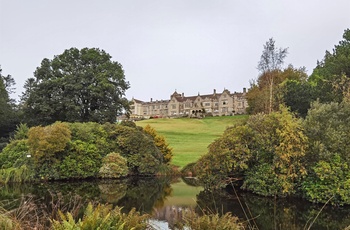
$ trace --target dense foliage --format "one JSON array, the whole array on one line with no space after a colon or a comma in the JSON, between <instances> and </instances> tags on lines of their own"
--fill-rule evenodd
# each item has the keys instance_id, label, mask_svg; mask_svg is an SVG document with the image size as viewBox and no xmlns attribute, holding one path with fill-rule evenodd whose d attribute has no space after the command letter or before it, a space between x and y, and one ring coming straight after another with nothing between
<instances>
[{"instance_id":1,"label":"dense foliage","mask_svg":"<svg viewBox=\"0 0 350 230\"><path fill-rule=\"evenodd\" d=\"M226 185L228 176L239 179L244 178L243 188L262 195L283 195L294 194L297 183L305 173L304 167L300 162L305 153L306 143L306 138L302 131L301 122L292 116L286 108L282 107L280 111L271 113L270 115L259 114L251 116L245 124L232 127L227 129L223 136L210 145L208 154L202 157L197 163L198 175L209 186L221 185Z\"/></svg>"},{"instance_id":2,"label":"dense foliage","mask_svg":"<svg viewBox=\"0 0 350 230\"><path fill-rule=\"evenodd\" d=\"M9 97L12 92L13 88L12 88L15 82L11 75L3 76L1 66L0 67L0 151L4 148L8 141L11 134L15 129L17 124L19 123L19 119L17 110L14 101Z\"/></svg>"},{"instance_id":3,"label":"dense foliage","mask_svg":"<svg viewBox=\"0 0 350 230\"><path fill-rule=\"evenodd\" d=\"M343 36L343 40L340 41L338 45L335 46L332 52L326 51L325 55L323 59L317 63L317 65L309 79L310 83L314 86L315 90L316 97L322 102L341 102L345 98L349 98L350 94L350 29L345 29Z\"/></svg>"},{"instance_id":4,"label":"dense foliage","mask_svg":"<svg viewBox=\"0 0 350 230\"><path fill-rule=\"evenodd\" d=\"M292 111L295 111L305 116L310 105L311 95L309 94L310 90L305 91L306 87L303 87L307 80L307 75L304 68L296 68L291 65L282 70L278 69L268 74L266 73L260 75L256 81L251 82L251 87L247 94L247 98L249 106L248 111L250 114L254 114L262 112L269 113L270 97L271 90L274 92L271 99L271 111L278 111L280 103L291 107ZM271 83L271 78L273 78L273 82Z\"/></svg>"},{"instance_id":5,"label":"dense foliage","mask_svg":"<svg viewBox=\"0 0 350 230\"><path fill-rule=\"evenodd\" d=\"M133 127L107 123L103 125L91 122L85 123L67 123L57 122L48 126L36 126L28 129L23 125L19 127L14 139L6 147L0 155L0 166L2 169L19 168L25 165L33 170L32 178L49 180L68 179L77 179L94 177L113 178L117 178L132 174L135 175L153 175L160 172L167 165L164 157L161 151L163 150L162 146L158 147L157 143L153 137L147 133L140 127Z\"/></svg>"},{"instance_id":6,"label":"dense foliage","mask_svg":"<svg viewBox=\"0 0 350 230\"><path fill-rule=\"evenodd\" d=\"M149 125L146 125L143 130L148 134L154 139L156 145L163 155L165 164L166 163L170 163L170 159L171 160L173 155L172 150L169 145L166 141L165 138L157 133L156 130Z\"/></svg>"},{"instance_id":7,"label":"dense foliage","mask_svg":"<svg viewBox=\"0 0 350 230\"><path fill-rule=\"evenodd\" d=\"M85 48L80 50L76 48L71 48L56 56L51 60L45 58L35 72L34 77L27 80L25 86L26 90L22 98L22 105L25 116L26 123L37 125L45 125L53 123L57 121L78 122L86 122L90 121L102 123L109 122L115 122L117 115L128 109L128 103L125 97L125 92L129 87L129 83L125 81L124 72L120 63L111 60L111 56L102 50L94 48Z\"/></svg>"},{"instance_id":8,"label":"dense foliage","mask_svg":"<svg viewBox=\"0 0 350 230\"><path fill-rule=\"evenodd\" d=\"M306 166L308 169L309 175L303 183L303 189L307 198L316 202L325 202L330 198L332 203L341 204L350 204L350 148L349 144L350 136L350 102L322 104L317 102L313 104L304 122L305 132L309 140L309 146L306 158Z\"/></svg>"},{"instance_id":9,"label":"dense foliage","mask_svg":"<svg viewBox=\"0 0 350 230\"><path fill-rule=\"evenodd\" d=\"M310 77L307 76L305 68L295 68L291 66L283 70L280 68L269 69L262 71L260 63L264 63L267 67L268 58L263 58L268 51L272 54L279 54L271 41L264 46L263 54L259 63L259 67L261 73L256 81L252 81L251 88L247 94L247 98L249 106L249 114L255 114L261 112L267 113L274 110L278 110L279 104L284 104L289 107L300 116L305 117L313 101L318 100L323 103L334 102L341 103L344 99L349 100L350 96L350 29L346 29L343 35L343 39L334 48L332 52L327 51L323 59L317 62L317 65ZM271 52L267 48L271 45Z\"/></svg>"},{"instance_id":10,"label":"dense foliage","mask_svg":"<svg viewBox=\"0 0 350 230\"><path fill-rule=\"evenodd\" d=\"M247 123L228 128L221 137L210 145L208 153L201 158L195 166L197 175L208 188L227 186L231 181L243 180L242 188L264 196L302 195L311 201L326 203L329 199L331 203L341 205L350 204L350 148L348 142L350 138L350 103L346 102L338 103L323 104L316 102L312 106L304 120L295 118L285 107L281 107L280 111L274 112L268 115L260 114L250 116Z\"/></svg>"}]
</instances>

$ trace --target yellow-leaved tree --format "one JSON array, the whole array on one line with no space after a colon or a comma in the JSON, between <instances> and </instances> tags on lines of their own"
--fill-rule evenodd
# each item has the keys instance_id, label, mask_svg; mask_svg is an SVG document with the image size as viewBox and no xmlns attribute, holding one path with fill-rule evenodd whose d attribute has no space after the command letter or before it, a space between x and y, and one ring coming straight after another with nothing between
<instances>
[{"instance_id":1,"label":"yellow-leaved tree","mask_svg":"<svg viewBox=\"0 0 350 230\"><path fill-rule=\"evenodd\" d=\"M146 125L143 129L145 133L149 134L153 139L157 148L160 150L163 155L164 159L164 163L169 164L173 156L172 149L166 141L164 137L158 134L155 129L150 126L151 125Z\"/></svg>"}]
</instances>

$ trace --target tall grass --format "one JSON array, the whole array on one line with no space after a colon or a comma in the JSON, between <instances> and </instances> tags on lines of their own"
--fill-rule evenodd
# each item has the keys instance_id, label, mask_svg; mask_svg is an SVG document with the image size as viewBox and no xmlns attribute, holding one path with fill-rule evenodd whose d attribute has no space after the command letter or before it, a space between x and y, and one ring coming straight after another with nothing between
<instances>
[{"instance_id":1,"label":"tall grass","mask_svg":"<svg viewBox=\"0 0 350 230\"><path fill-rule=\"evenodd\" d=\"M191 119L187 118L171 119L152 119L140 121L136 123L139 126L144 127L148 124L156 130L158 134L162 135L173 149L173 158L171 163L181 168L190 163L197 161L203 154L207 153L207 148L209 144L213 142L216 138L220 137L226 128L235 124L246 120L249 116L242 115L237 116L209 117L202 119Z\"/></svg>"},{"instance_id":2,"label":"tall grass","mask_svg":"<svg viewBox=\"0 0 350 230\"><path fill-rule=\"evenodd\" d=\"M5 184L10 183L8 182L16 183L29 182L33 180L32 174L33 175L32 171L25 165L23 165L19 168L14 168L0 169L0 183Z\"/></svg>"}]
</instances>

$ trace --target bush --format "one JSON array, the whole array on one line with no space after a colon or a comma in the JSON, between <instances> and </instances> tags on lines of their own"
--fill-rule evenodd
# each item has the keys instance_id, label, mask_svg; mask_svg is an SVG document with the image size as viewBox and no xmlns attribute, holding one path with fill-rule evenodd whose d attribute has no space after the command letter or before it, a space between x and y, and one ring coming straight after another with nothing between
<instances>
[{"instance_id":1,"label":"bush","mask_svg":"<svg viewBox=\"0 0 350 230\"><path fill-rule=\"evenodd\" d=\"M99 176L103 178L118 178L126 176L128 173L127 160L118 153L114 153L114 152L109 154L102 159L102 166L99 171Z\"/></svg>"},{"instance_id":2,"label":"bush","mask_svg":"<svg viewBox=\"0 0 350 230\"><path fill-rule=\"evenodd\" d=\"M331 204L335 204L339 205L350 204L350 169L347 163L342 160L339 155L335 155L329 162L323 161L318 162L312 169L309 175L303 183L303 189L305 193L307 199L314 202L326 203L329 199Z\"/></svg>"},{"instance_id":3,"label":"bush","mask_svg":"<svg viewBox=\"0 0 350 230\"><path fill-rule=\"evenodd\" d=\"M101 157L95 145L80 141L74 141L70 144L68 153L63 159L57 167L59 177L56 179L80 179L85 178L94 177L98 175L99 168L101 167Z\"/></svg>"},{"instance_id":4,"label":"bush","mask_svg":"<svg viewBox=\"0 0 350 230\"><path fill-rule=\"evenodd\" d=\"M116 132L117 136L116 141L121 155L126 158L129 170L133 174L142 174L146 175L148 174L155 175L159 170L159 168L163 162L163 156L159 150L155 145L153 140L144 133L134 128L126 126L116 126Z\"/></svg>"},{"instance_id":5,"label":"bush","mask_svg":"<svg viewBox=\"0 0 350 230\"><path fill-rule=\"evenodd\" d=\"M36 167L40 168L44 162L51 162L55 161L56 155L57 154L64 151L68 143L71 139L71 133L67 124L59 122L52 125L43 127L39 126L31 128L28 133L28 144L29 150L34 160Z\"/></svg>"},{"instance_id":6,"label":"bush","mask_svg":"<svg viewBox=\"0 0 350 230\"><path fill-rule=\"evenodd\" d=\"M224 186L229 182L228 177L246 180L245 184L245 188L253 192L269 196L293 194L298 186L302 177L307 173L302 162L307 146L307 139L302 130L302 125L301 121L293 116L285 107L281 107L279 111L267 115L261 114L250 116L246 124L233 126L227 129L221 137L210 144L208 153L199 159L197 163L198 175L199 179L211 187L220 187ZM260 174L264 172L269 174L265 176ZM272 189L271 186L280 186Z\"/></svg>"},{"instance_id":7,"label":"bush","mask_svg":"<svg viewBox=\"0 0 350 230\"><path fill-rule=\"evenodd\" d=\"M309 143L305 161L309 173L302 185L302 189L306 198L314 202L327 202L331 197L330 203L341 205L350 204L350 147L349 143L350 135L350 127L349 123L350 111L350 102L322 104L315 101L309 111L304 123L305 132L308 137Z\"/></svg>"}]
</instances>

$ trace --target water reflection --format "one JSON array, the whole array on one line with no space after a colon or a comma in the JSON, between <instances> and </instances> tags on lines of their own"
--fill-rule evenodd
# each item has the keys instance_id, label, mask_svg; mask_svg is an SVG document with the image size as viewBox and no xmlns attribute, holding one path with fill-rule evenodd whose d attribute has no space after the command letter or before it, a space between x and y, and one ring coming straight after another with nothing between
<instances>
[{"instance_id":1,"label":"water reflection","mask_svg":"<svg viewBox=\"0 0 350 230\"><path fill-rule=\"evenodd\" d=\"M204 212L211 213L222 213L231 212L247 223L260 229L306 229L318 214L322 206L309 203L299 199L278 199L266 198L247 193L240 193L236 195L231 189L213 193L202 189L195 180L162 177L160 178L130 178L122 180L109 180L74 182L61 182L18 185L14 184L1 187L0 194L0 201L9 200L14 202L7 203L9 208L17 207L22 196L32 194L39 207L48 209L48 214L52 209L52 203L59 201L61 207L71 208L66 205L77 197L84 201L94 201L122 206L124 211L128 212L135 206L139 212L152 214L156 220L167 221L171 227L173 219L186 209L193 209L200 214ZM313 225L311 229L344 229L350 225L350 207L335 207L327 206L321 212Z\"/></svg>"},{"instance_id":2,"label":"water reflection","mask_svg":"<svg viewBox=\"0 0 350 230\"><path fill-rule=\"evenodd\" d=\"M236 195L233 191L223 190L214 194L208 191L203 191L198 194L197 197L198 206L196 211L199 212L204 209L207 212L215 212L222 213L231 212L252 227L256 227L261 230L266 229L307 229L310 224L315 220L311 229L344 229L350 225L350 207L335 207L327 206L319 213L322 208L322 205L313 204L300 199L292 199L282 198L278 199L262 197L249 193L245 193L241 192Z\"/></svg>"}]
</instances>

